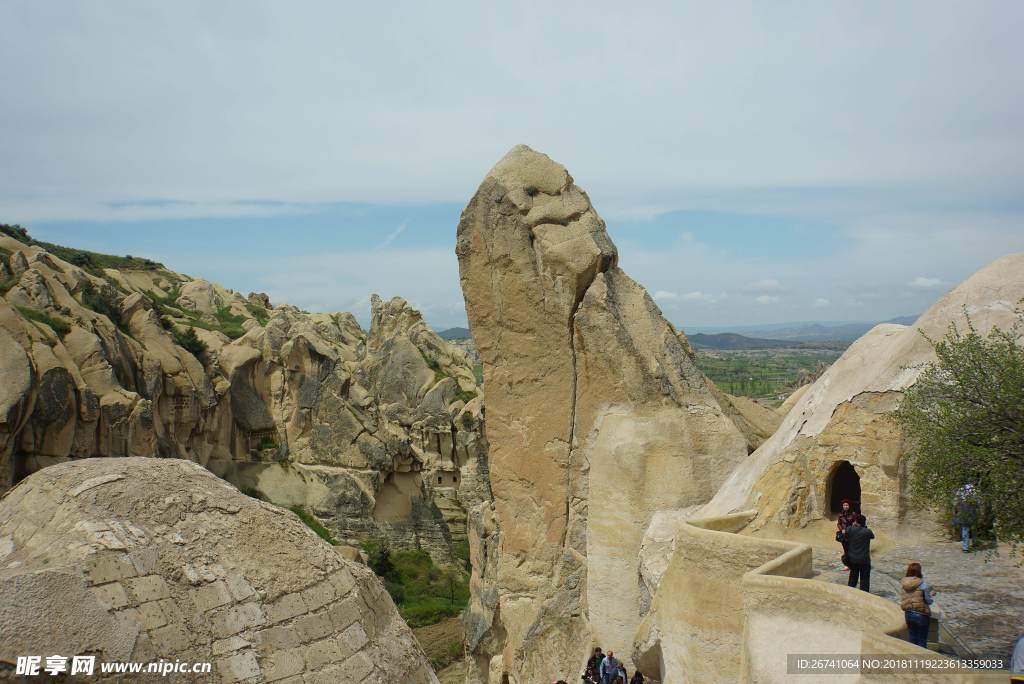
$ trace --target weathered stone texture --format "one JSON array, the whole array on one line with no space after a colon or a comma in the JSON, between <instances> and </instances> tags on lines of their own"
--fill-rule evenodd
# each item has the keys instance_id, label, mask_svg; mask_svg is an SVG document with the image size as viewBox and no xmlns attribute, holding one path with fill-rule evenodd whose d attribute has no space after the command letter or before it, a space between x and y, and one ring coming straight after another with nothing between
<instances>
[{"instance_id":1,"label":"weathered stone texture","mask_svg":"<svg viewBox=\"0 0 1024 684\"><path fill-rule=\"evenodd\" d=\"M580 668L593 639L629 644L639 619L637 550L653 511L698 504L709 499L730 470L748 452L742 435L725 415L673 329L644 290L616 267L617 253L591 203L562 166L524 146L516 147L491 170L463 213L458 232L458 257L470 325L483 366L486 382L490 479L495 504L478 506L472 517L473 596L466 620L476 679L538 681Z\"/></svg>"},{"instance_id":2,"label":"weathered stone texture","mask_svg":"<svg viewBox=\"0 0 1024 684\"><path fill-rule=\"evenodd\" d=\"M0 267L20 276L0 298L0 491L50 463L95 456L170 456L192 459L240 487L285 506L303 506L320 518L338 540L354 545L370 537L385 537L397 548L425 548L439 561L453 560L452 544L466 538L466 512L487 496L477 469L486 455L482 434L482 394L467 354L443 342L403 299L373 300L371 329L365 333L350 314L310 314L286 305L273 307L264 294L249 297L163 269L86 271L37 247L0 234ZM388 479L406 473L411 483L398 497L403 516L377 510ZM192 326L209 351L197 357L176 344L170 328L180 333ZM26 307L69 324L70 331L61 335L43 323L26 319L15 307ZM228 338L224 321L240 326Z\"/></svg>"},{"instance_id":3,"label":"weathered stone texture","mask_svg":"<svg viewBox=\"0 0 1024 684\"><path fill-rule=\"evenodd\" d=\"M720 515L749 508L758 510L752 529L774 524L796 528L832 515L828 494L832 475L839 463L848 462L860 477L862 508L872 527L896 536L908 510L903 437L889 416L927 363L935 359L929 340L941 340L952 324L965 331L969 321L981 335L996 327L1009 329L1016 320L1015 310L1024 297L1024 254L1011 254L993 262L950 291L924 313L913 326L880 324L856 341L827 371L793 401L780 427L755 453L735 470L711 502L701 509L701 515Z\"/></svg>"},{"instance_id":4,"label":"weathered stone texture","mask_svg":"<svg viewBox=\"0 0 1024 684\"><path fill-rule=\"evenodd\" d=\"M148 661L165 659L214 663L213 681L275 682L291 677L337 682L426 683L437 681L415 640L376 577L363 565L346 561L310 532L294 515L245 496L194 463L176 459L102 458L59 464L28 477L0 500L0 564L0 660L33 653L92 654L109 661ZM82 489L81 481L98 483Z\"/></svg>"}]
</instances>

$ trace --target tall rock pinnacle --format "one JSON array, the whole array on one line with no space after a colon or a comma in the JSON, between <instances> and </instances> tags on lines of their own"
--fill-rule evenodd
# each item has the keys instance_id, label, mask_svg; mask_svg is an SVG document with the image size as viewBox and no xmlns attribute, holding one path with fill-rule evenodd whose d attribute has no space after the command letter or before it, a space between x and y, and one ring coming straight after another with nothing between
<instances>
[{"instance_id":1,"label":"tall rock pinnacle","mask_svg":"<svg viewBox=\"0 0 1024 684\"><path fill-rule=\"evenodd\" d=\"M457 251L469 323L483 363L494 508L479 509L473 526L474 591L466 623L478 678L492 681L533 682L577 673L593 643L627 653L647 600L638 581L637 555L643 534L654 512L705 503L747 452L744 438L722 410L673 329L644 290L618 268L616 250L589 199L561 165L525 146L514 147L489 173L460 217Z\"/></svg>"}]
</instances>

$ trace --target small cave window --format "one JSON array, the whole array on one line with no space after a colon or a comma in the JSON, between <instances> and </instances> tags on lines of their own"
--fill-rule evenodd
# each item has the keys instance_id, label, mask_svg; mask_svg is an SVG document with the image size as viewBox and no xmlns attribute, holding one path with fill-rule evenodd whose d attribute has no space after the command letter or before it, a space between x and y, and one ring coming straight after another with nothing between
<instances>
[{"instance_id":1,"label":"small cave window","mask_svg":"<svg viewBox=\"0 0 1024 684\"><path fill-rule=\"evenodd\" d=\"M457 483L458 481L458 477L457 475L453 475L452 477L452 481L453 483Z\"/></svg>"},{"instance_id":2,"label":"small cave window","mask_svg":"<svg viewBox=\"0 0 1024 684\"><path fill-rule=\"evenodd\" d=\"M830 512L836 516L841 510L842 500L848 499L854 502L854 509L860 511L861 488L860 477L853 466L847 461L841 461L834 467L828 483Z\"/></svg>"},{"instance_id":3,"label":"small cave window","mask_svg":"<svg viewBox=\"0 0 1024 684\"><path fill-rule=\"evenodd\" d=\"M442 475L438 475L437 480L438 480L438 484L442 484L443 478L443 476Z\"/></svg>"}]
</instances>

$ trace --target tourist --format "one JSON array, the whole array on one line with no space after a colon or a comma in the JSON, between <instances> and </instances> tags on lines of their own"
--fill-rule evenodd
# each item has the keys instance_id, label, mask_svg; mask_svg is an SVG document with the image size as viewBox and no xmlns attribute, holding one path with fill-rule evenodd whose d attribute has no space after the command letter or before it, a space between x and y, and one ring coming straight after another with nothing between
<instances>
[{"instance_id":1,"label":"tourist","mask_svg":"<svg viewBox=\"0 0 1024 684\"><path fill-rule=\"evenodd\" d=\"M599 680L599 669L604 656L601 647L595 647L592 655L587 662L585 673L583 678L589 682L597 683Z\"/></svg>"},{"instance_id":2,"label":"tourist","mask_svg":"<svg viewBox=\"0 0 1024 684\"><path fill-rule=\"evenodd\" d=\"M638 669L634 674L632 679L630 680L630 684L644 684L644 676Z\"/></svg>"},{"instance_id":3,"label":"tourist","mask_svg":"<svg viewBox=\"0 0 1024 684\"><path fill-rule=\"evenodd\" d=\"M858 514L855 523L844 532L848 547L849 566L850 570L848 583L849 587L856 587L859 579L861 591L870 592L870 572L871 568L870 549L870 540L874 538L874 533L866 526L866 516Z\"/></svg>"},{"instance_id":4,"label":"tourist","mask_svg":"<svg viewBox=\"0 0 1024 684\"><path fill-rule=\"evenodd\" d=\"M843 548L842 561L844 566L843 570L848 572L848 544L846 540L845 533L846 529L852 525L856 520L857 513L853 508L853 502L848 499L844 499L841 503L842 509L837 518L837 525L836 540L840 542Z\"/></svg>"},{"instance_id":5,"label":"tourist","mask_svg":"<svg viewBox=\"0 0 1024 684\"><path fill-rule=\"evenodd\" d=\"M601 678L602 684L613 684L615 677L618 673L620 663L618 659L614 657L614 653L610 650L602 661L599 672Z\"/></svg>"},{"instance_id":6,"label":"tourist","mask_svg":"<svg viewBox=\"0 0 1024 684\"><path fill-rule=\"evenodd\" d=\"M932 599L935 593L923 579L922 566L917 562L912 562L907 567L905 576L901 581L902 596L900 602L901 607L905 613L905 618L908 629L909 641L923 648L927 648Z\"/></svg>"},{"instance_id":7,"label":"tourist","mask_svg":"<svg viewBox=\"0 0 1024 684\"><path fill-rule=\"evenodd\" d=\"M969 553L974 533L973 529L977 522L978 512L975 489L973 485L967 483L958 490L954 506L954 525L960 528L962 548L963 553Z\"/></svg>"},{"instance_id":8,"label":"tourist","mask_svg":"<svg viewBox=\"0 0 1024 684\"><path fill-rule=\"evenodd\" d=\"M1012 654L1010 667L1011 671L1011 682L1020 684L1024 683L1024 634L1017 641Z\"/></svg>"}]
</instances>

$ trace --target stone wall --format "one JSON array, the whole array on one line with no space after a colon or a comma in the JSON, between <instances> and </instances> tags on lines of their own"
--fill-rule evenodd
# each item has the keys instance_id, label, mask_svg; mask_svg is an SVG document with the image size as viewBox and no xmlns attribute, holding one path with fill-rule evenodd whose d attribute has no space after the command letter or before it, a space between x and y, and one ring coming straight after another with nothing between
<instances>
[{"instance_id":1,"label":"stone wall","mask_svg":"<svg viewBox=\"0 0 1024 684\"><path fill-rule=\"evenodd\" d=\"M794 675L787 672L787 654L880 654L937 659L944 657L907 642L903 612L895 603L856 589L810 579L812 549L805 544L737 535L756 514L753 510L727 516L681 522L677 529L675 552L657 588L651 609L637 633L633 656L645 675L667 684L728 681L767 683L791 681ZM935 672L924 670L911 673L878 675L864 674L828 675L829 681L931 681ZM1005 674L958 670L944 667L944 678L954 682L1005 681Z\"/></svg>"}]
</instances>

